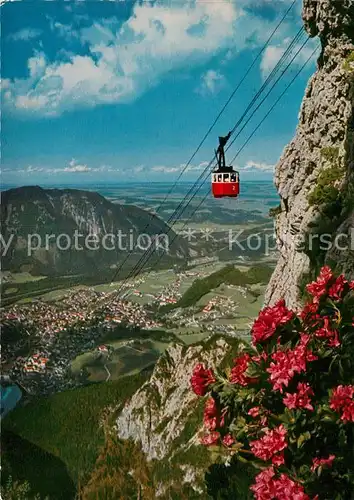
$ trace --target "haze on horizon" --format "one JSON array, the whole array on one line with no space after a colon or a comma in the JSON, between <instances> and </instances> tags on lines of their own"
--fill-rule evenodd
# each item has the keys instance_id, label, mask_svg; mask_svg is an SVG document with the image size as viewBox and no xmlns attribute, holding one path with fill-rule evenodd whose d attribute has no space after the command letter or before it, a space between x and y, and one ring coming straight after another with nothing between
<instances>
[{"instance_id":1,"label":"haze on horizon","mask_svg":"<svg viewBox=\"0 0 354 500\"><path fill-rule=\"evenodd\" d=\"M291 3L291 0L277 0L271 3L267 0L207 2L183 1L173 2L35 2L11 2L2 5L3 26L2 41L2 92L3 112L2 183L6 185L87 185L96 183L149 182L174 182L243 75ZM245 180L272 179L275 164L295 130L299 108L308 79L315 69L313 60L239 157L235 166L241 171ZM212 156L219 136L231 129L302 24L300 13L301 5L298 1L201 148L181 180L188 181L195 180ZM251 121L229 153L232 157L312 51L315 42L311 41L296 60L291 71L279 84L265 104ZM32 7L37 3L41 9Z\"/></svg>"}]
</instances>

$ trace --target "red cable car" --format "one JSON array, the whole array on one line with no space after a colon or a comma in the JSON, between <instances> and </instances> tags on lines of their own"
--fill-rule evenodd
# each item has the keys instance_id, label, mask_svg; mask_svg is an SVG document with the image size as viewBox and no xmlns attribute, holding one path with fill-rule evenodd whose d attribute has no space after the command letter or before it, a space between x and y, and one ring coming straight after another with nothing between
<instances>
[{"instance_id":1,"label":"red cable car","mask_svg":"<svg viewBox=\"0 0 354 500\"><path fill-rule=\"evenodd\" d=\"M225 155L224 148L231 135L230 131L226 137L219 137L219 147L217 151L215 151L218 165L218 169L212 173L212 193L215 198L230 197L237 198L240 192L239 172L235 171L232 166L226 166L225 161Z\"/></svg>"},{"instance_id":2,"label":"red cable car","mask_svg":"<svg viewBox=\"0 0 354 500\"><path fill-rule=\"evenodd\" d=\"M239 173L231 167L226 167L220 171L220 169L212 173L212 193L215 198L230 197L234 198L238 197L240 192Z\"/></svg>"}]
</instances>

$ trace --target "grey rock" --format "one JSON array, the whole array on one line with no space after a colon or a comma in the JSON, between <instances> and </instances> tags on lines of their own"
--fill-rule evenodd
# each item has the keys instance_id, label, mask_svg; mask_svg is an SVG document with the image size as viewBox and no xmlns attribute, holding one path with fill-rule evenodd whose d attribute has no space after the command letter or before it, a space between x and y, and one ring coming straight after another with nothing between
<instances>
[{"instance_id":1,"label":"grey rock","mask_svg":"<svg viewBox=\"0 0 354 500\"><path fill-rule=\"evenodd\" d=\"M191 390L190 381L194 367L199 363L204 363L207 367L215 368L233 347L225 340L220 338L210 343L208 350L203 344L187 347L181 344L172 345L158 361L151 377L133 396L123 409L116 422L118 435L122 439L131 439L140 443L148 459L162 459L172 453L172 446L174 442L182 433L188 419L194 412L199 399Z\"/></svg>"},{"instance_id":2,"label":"grey rock","mask_svg":"<svg viewBox=\"0 0 354 500\"><path fill-rule=\"evenodd\" d=\"M303 17L306 29L310 36L319 36L322 48L316 73L309 81L301 108L298 125L295 137L285 149L276 167L275 182L281 198L282 212L276 217L276 233L280 257L266 293L265 302L269 306L284 297L289 307L296 308L300 306L299 285L302 277L310 271L311 265L309 258L305 252L303 243L307 239L313 223L320 215L320 208L309 206L308 197L315 187L319 173L330 166L324 159L322 154L323 148L338 148L338 160L343 167L343 178L338 179L338 184L343 191L346 185L354 183L353 153L354 113L353 109L354 97L354 75L345 66L346 59L354 50L354 0L304 0ZM353 252L349 249L338 250L332 248L327 252L326 262L331 263L334 259L337 263L337 271L345 272L349 278L353 278ZM344 232L351 236L353 227L353 212L338 226L337 233Z\"/></svg>"}]
</instances>

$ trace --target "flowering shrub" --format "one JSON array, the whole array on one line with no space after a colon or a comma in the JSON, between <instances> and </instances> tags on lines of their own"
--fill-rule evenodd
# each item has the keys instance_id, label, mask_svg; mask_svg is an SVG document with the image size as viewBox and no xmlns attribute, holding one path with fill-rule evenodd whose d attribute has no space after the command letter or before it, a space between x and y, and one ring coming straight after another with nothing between
<instances>
[{"instance_id":1,"label":"flowering shrub","mask_svg":"<svg viewBox=\"0 0 354 500\"><path fill-rule=\"evenodd\" d=\"M354 498L354 284L345 280L343 276L335 277L328 266L322 268L317 281L306 286L310 298L302 311L290 311L282 300L272 307L267 307L261 311L252 328L252 345L245 348L234 360L234 365L224 373L216 373L202 365L196 366L191 381L193 391L200 396L208 395L204 415L204 433L200 443L211 447L228 463L236 460L248 464L254 472L250 490L256 500L289 499L303 500L312 499L345 500Z\"/></svg>"}]
</instances>

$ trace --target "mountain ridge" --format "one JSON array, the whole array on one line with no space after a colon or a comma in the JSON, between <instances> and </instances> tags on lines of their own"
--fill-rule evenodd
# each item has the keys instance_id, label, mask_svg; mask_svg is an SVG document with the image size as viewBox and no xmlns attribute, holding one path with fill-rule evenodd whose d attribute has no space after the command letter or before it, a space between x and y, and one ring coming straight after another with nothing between
<instances>
[{"instance_id":1,"label":"mountain ridge","mask_svg":"<svg viewBox=\"0 0 354 500\"><path fill-rule=\"evenodd\" d=\"M115 265L123 260L128 252L132 251L134 262L143 254L147 241L151 243L156 235L166 235L169 243L176 234L159 217L133 205L123 205L111 202L98 193L89 191L72 189L45 189L38 186L26 186L1 192L1 231L3 242L10 242L9 249L3 257L3 269L14 271L21 269L29 270L33 273L48 275L59 274L91 273ZM168 248L170 256L176 259L185 258L189 255L188 247L182 239L178 237ZM93 250L94 241L102 242L105 237L106 245ZM70 240L71 245L66 251L64 243ZM157 252L162 252L164 246L162 240ZM29 242L35 247L29 256ZM92 235L92 242L88 245L85 238L90 239ZM78 235L75 243L75 230ZM83 241L86 247L82 249Z\"/></svg>"}]
</instances>

